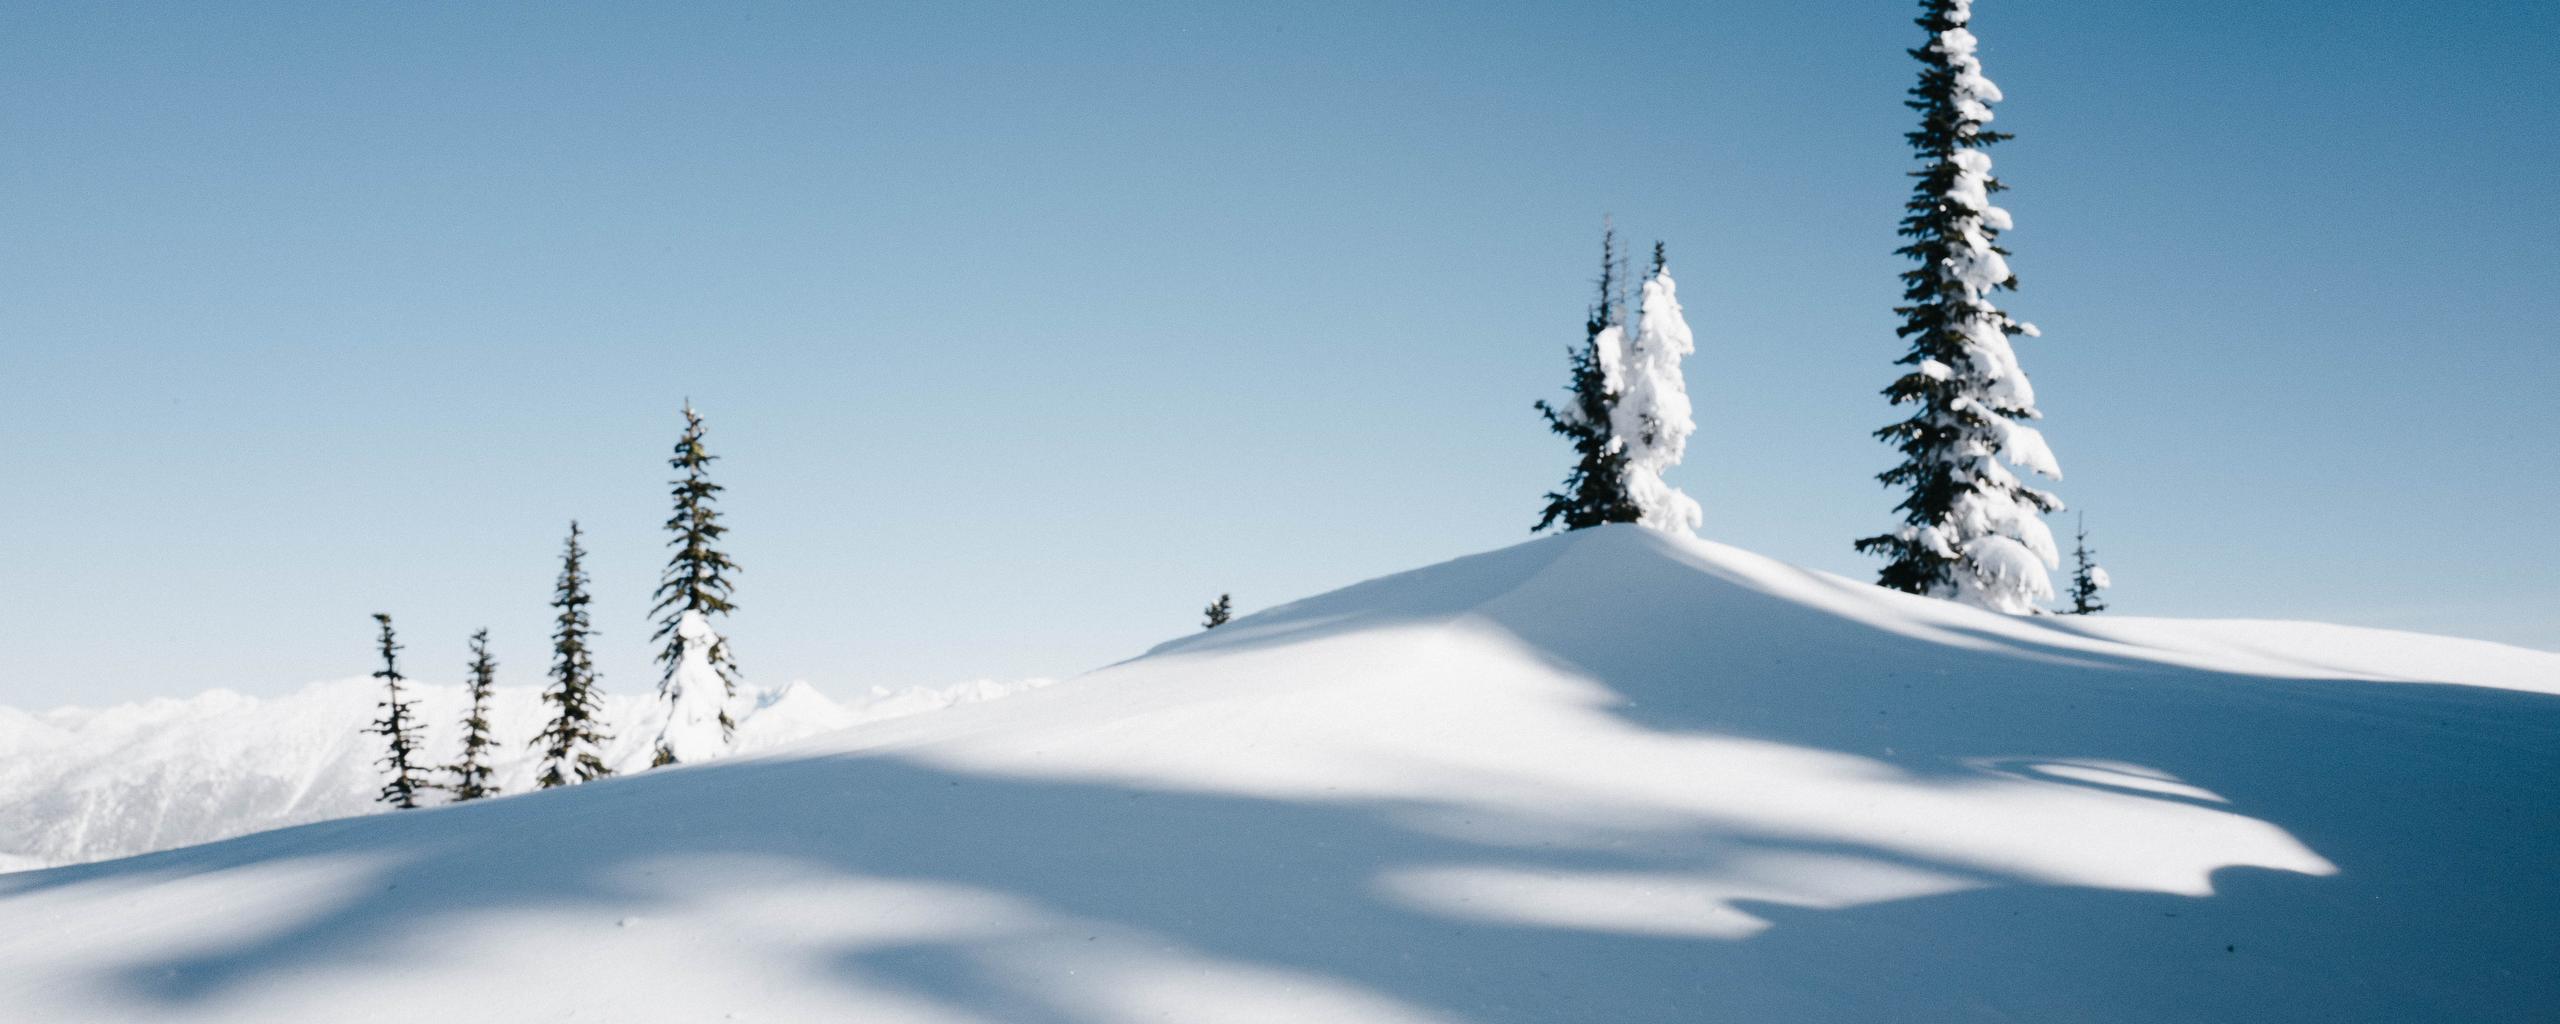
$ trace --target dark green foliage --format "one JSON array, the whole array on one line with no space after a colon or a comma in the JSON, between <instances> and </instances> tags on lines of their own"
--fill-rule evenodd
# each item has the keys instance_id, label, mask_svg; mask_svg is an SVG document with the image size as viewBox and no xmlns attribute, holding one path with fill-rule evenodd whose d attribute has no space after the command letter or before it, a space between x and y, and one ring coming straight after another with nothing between
<instances>
[{"instance_id":1,"label":"dark green foliage","mask_svg":"<svg viewBox=\"0 0 2560 1024\"><path fill-rule=\"evenodd\" d=\"M1218 599L1206 607L1204 611L1205 616L1204 629L1214 628L1229 622L1232 616L1232 607L1230 595L1222 593Z\"/></svg>"},{"instance_id":2,"label":"dark green foliage","mask_svg":"<svg viewBox=\"0 0 2560 1024\"><path fill-rule=\"evenodd\" d=\"M704 419L687 403L681 412L687 422L669 464L684 475L670 483L675 510L664 526L674 535L668 544L676 549L654 594L653 614L662 615L652 639L664 642L657 658L662 667L661 694L666 695L685 645L677 630L685 611L701 612L706 619L733 611L731 574L739 570L735 562L714 546L727 531L714 504L723 488L708 478L708 465L717 459L704 448ZM707 654L712 665L722 677L724 702L719 721L725 739L735 730L725 703L735 696L738 671L724 640L719 640ZM661 744L654 764L672 764L675 757Z\"/></svg>"},{"instance_id":3,"label":"dark green foliage","mask_svg":"<svg viewBox=\"0 0 2560 1024\"><path fill-rule=\"evenodd\" d=\"M2104 588L2104 571L2098 567L2094 559L2094 552L2086 546L2085 517L2076 526L2074 556L2075 568L2069 594L2073 606L2065 613L2085 615L2105 610L2107 606L2098 596L2100 590Z\"/></svg>"},{"instance_id":4,"label":"dark green foliage","mask_svg":"<svg viewBox=\"0 0 2560 1024\"><path fill-rule=\"evenodd\" d=\"M554 708L554 716L533 742L545 758L536 782L541 789L593 780L611 774L600 754L609 737L601 720L601 698L587 640L593 634L586 606L590 603L578 524L572 520L552 606L558 609L550 683L542 699Z\"/></svg>"},{"instance_id":5,"label":"dark green foliage","mask_svg":"<svg viewBox=\"0 0 2560 1024\"><path fill-rule=\"evenodd\" d=\"M1955 66L1934 44L1941 34L1955 27L1956 0L1922 0L1923 15L1916 20L1933 42L1907 52L1924 67L1905 105L1921 114L1921 126L1905 135L1924 167L1910 173L1916 181L1898 232L1909 242L1895 251L1915 264L1902 273L1905 304L1895 310L1904 319L1896 334L1912 346L1896 363L1909 368L1882 391L1892 404L1916 406L1908 418L1874 432L1901 452L1905 461L1877 476L1884 484L1908 490L1897 508L1907 528L1856 540L1855 549L1889 559L1879 573L1880 585L1917 594L1946 594L1952 590L1963 561L1938 526L1954 519L1960 495L1979 485L1968 468L1980 460L1973 452L1994 429L1979 409L1961 406L1970 385L1962 373L1925 373L1922 366L1964 367L1969 364L1963 331L1969 320L1989 320L2006 332L2017 326L2004 313L1977 298L1944 272L1961 237L1967 213L1945 198L1958 174L1958 151L1990 146L2012 136L1990 130L1957 106ZM2017 497L2049 511L2060 504L2044 492L2018 486ZM1985 238L1997 239L1998 225L1982 224L1977 228ZM1987 193L2006 188L1995 179L1986 182ZM1994 409L1997 413L2033 415L2032 410ZM2014 276L1998 287L2015 288Z\"/></svg>"},{"instance_id":6,"label":"dark green foliage","mask_svg":"<svg viewBox=\"0 0 2560 1024\"><path fill-rule=\"evenodd\" d=\"M494 743L491 737L487 711L494 684L494 660L487 648L488 629L476 631L470 639L471 661L468 667L467 692L470 703L463 722L463 740L460 760L446 770L455 777L449 788L457 803L498 794L499 790L491 781L494 772L488 760Z\"/></svg>"},{"instance_id":7,"label":"dark green foliage","mask_svg":"<svg viewBox=\"0 0 2560 1024\"><path fill-rule=\"evenodd\" d=\"M386 682L386 697L377 705L383 716L373 722L367 732L385 737L388 748L385 758L375 763L392 773L376 799L401 809L415 809L420 793L437 787L425 778L425 770L417 764L420 744L412 701L405 696L401 684L405 678L396 668L396 652L401 648L396 642L390 615L376 612L383 667L371 675Z\"/></svg>"},{"instance_id":8,"label":"dark green foliage","mask_svg":"<svg viewBox=\"0 0 2560 1024\"><path fill-rule=\"evenodd\" d=\"M1609 390L1600 352L1602 332L1623 324L1623 306L1613 229L1604 229L1602 273L1598 281L1599 302L1587 313L1585 342L1570 350L1570 404L1560 408L1542 400L1533 404L1554 432L1570 440L1577 460L1560 490L1546 494L1547 503L1533 533L1561 523L1567 531L1613 522L1636 522L1642 513L1624 490L1624 447L1611 431L1612 408L1618 396Z\"/></svg>"}]
</instances>

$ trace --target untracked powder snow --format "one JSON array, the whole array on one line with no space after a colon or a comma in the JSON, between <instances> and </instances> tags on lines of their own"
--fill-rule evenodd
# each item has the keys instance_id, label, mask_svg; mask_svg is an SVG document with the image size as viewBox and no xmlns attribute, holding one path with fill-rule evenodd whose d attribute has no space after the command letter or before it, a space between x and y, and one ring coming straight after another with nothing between
<instances>
[{"instance_id":1,"label":"untracked powder snow","mask_svg":"<svg viewBox=\"0 0 2560 1024\"><path fill-rule=\"evenodd\" d=\"M292 1023L479 1020L991 1022L1732 1022L2525 1022L2560 1004L2560 773L2560 655L2474 641L2308 623L2009 616L1792 567L1723 545L1623 524L1576 531L1348 587L1245 617L1058 685L835 730L717 762L629 773L575 787L309 825L123 860L0 876L0 1021ZM222 793L234 762L177 758L161 786ZM370 695L360 687L311 714L341 743ZM369 792L358 750L329 772L309 783ZM531 697L519 691L500 707L522 733ZM426 688L426 713L446 718L455 699Z\"/></svg>"}]
</instances>

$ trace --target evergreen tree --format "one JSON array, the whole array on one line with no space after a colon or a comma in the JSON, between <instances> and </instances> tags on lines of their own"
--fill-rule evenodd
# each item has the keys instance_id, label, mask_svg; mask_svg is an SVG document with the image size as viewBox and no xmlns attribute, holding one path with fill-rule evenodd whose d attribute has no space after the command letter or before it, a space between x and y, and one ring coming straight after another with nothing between
<instances>
[{"instance_id":1,"label":"evergreen tree","mask_svg":"<svg viewBox=\"0 0 2560 1024\"><path fill-rule=\"evenodd\" d=\"M396 654L402 645L397 645L390 615L376 612L383 667L371 675L385 681L386 695L377 705L383 716L373 722L367 732L385 737L388 753L376 764L389 770L391 775L376 799L401 809L415 809L420 793L435 788L417 762L421 744L413 707L415 702L406 696L401 685L405 677L396 668Z\"/></svg>"},{"instance_id":2,"label":"evergreen tree","mask_svg":"<svg viewBox=\"0 0 2560 1024\"><path fill-rule=\"evenodd\" d=\"M1682 460L1695 425L1681 367L1682 358L1694 352L1694 338L1677 297L1676 284L1668 271L1664 246L1657 241L1650 270L1643 283L1634 339L1626 352L1620 387L1613 409L1612 431L1622 447L1623 492L1645 526L1687 536L1703 523L1703 513L1697 502L1665 480L1663 474Z\"/></svg>"},{"instance_id":3,"label":"evergreen tree","mask_svg":"<svg viewBox=\"0 0 2560 1024\"><path fill-rule=\"evenodd\" d=\"M687 402L682 411L686 424L669 464L683 475L670 483L675 509L665 526L674 535L668 544L676 549L661 577L652 612L663 616L652 638L665 642L657 658L664 668L659 688L664 724L655 746L655 765L719 756L734 736L734 722L729 711L739 674L726 643L708 624L711 616L731 613L733 588L727 576L739 567L714 546L727 531L714 505L722 487L708 479L709 464L717 459L704 448L704 420ZM689 645L707 645L700 653L709 671L684 671ZM688 614L702 620L697 628L685 627Z\"/></svg>"},{"instance_id":4,"label":"evergreen tree","mask_svg":"<svg viewBox=\"0 0 2560 1024\"><path fill-rule=\"evenodd\" d=\"M1222 593L1218 599L1205 608L1205 616L1204 629L1215 628L1228 622L1232 616L1231 596Z\"/></svg>"},{"instance_id":5,"label":"evergreen tree","mask_svg":"<svg viewBox=\"0 0 2560 1024\"><path fill-rule=\"evenodd\" d=\"M586 606L589 602L579 524L572 520L552 606L558 609L550 683L542 698L555 709L553 718L534 741L544 760L536 781L541 789L589 781L611 774L601 755L609 736L603 731L601 698L587 640L593 632Z\"/></svg>"},{"instance_id":6,"label":"evergreen tree","mask_svg":"<svg viewBox=\"0 0 2560 1024\"><path fill-rule=\"evenodd\" d=\"M1892 404L1916 406L1909 418L1875 432L1902 452L1904 462L1878 475L1885 484L1907 488L1901 530L1856 541L1858 550L1888 558L1878 582L1908 592L1951 598L2010 613L2029 613L2053 596L2048 571L2060 563L2051 532L2039 517L2062 507L2056 495L2023 484L2008 466L2058 479L2061 473L2040 432L2022 422L2039 418L2031 385L2018 363L2008 337L2038 332L1993 305L1991 294L2017 285L1996 238L2012 225L2010 215L1989 200L2005 187L1992 176L1985 148L2010 136L1986 129L2001 92L1984 76L1969 27L1971 0L1922 0L1928 44L1908 52L1924 66L1907 104L1921 115L1920 127L1906 136L1923 164L1899 232L1909 242L1897 251L1917 265L1903 273L1906 304L1897 308L1910 349L1897 363L1910 368L1883 391Z\"/></svg>"},{"instance_id":7,"label":"evergreen tree","mask_svg":"<svg viewBox=\"0 0 2560 1024\"><path fill-rule=\"evenodd\" d=\"M468 667L467 690L469 706L462 723L463 737L460 760L446 770L456 778L449 788L457 802L497 795L500 790L492 783L493 769L488 760L494 747L487 715L494 684L495 661L487 648L488 629L483 628L471 636L470 643L472 659Z\"/></svg>"},{"instance_id":8,"label":"evergreen tree","mask_svg":"<svg viewBox=\"0 0 2560 1024\"><path fill-rule=\"evenodd\" d=\"M2083 615L2105 610L2107 606L2098 596L2098 592L2110 586L2111 582L2106 570L2094 562L2094 553L2086 546L2085 517L2076 524L2074 557L2075 567L2070 592L2072 606L2067 613Z\"/></svg>"},{"instance_id":9,"label":"evergreen tree","mask_svg":"<svg viewBox=\"0 0 2560 1024\"><path fill-rule=\"evenodd\" d=\"M1586 317L1586 339L1570 351L1570 400L1562 407L1540 400L1533 404L1553 431L1571 441L1577 460L1560 490L1546 494L1547 503L1533 532L1561 523L1567 531L1613 522L1637 522L1643 514L1625 490L1626 447L1612 429L1624 355L1623 302L1613 228L1604 228L1602 273L1598 281L1599 300Z\"/></svg>"}]
</instances>

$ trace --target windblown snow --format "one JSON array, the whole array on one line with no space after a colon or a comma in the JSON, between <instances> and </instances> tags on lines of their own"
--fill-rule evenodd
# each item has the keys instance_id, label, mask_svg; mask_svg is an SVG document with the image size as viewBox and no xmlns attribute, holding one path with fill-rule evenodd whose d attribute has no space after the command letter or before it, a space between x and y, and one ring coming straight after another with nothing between
<instances>
[{"instance_id":1,"label":"windblown snow","mask_svg":"<svg viewBox=\"0 0 2560 1024\"><path fill-rule=\"evenodd\" d=\"M458 806L332 822L107 863L0 877L0 1020L309 1022L482 1020L1004 1022L2532 1021L2560 1001L2560 655L2478 642L2304 623L2020 618L1874 588L1662 531L1616 525L1575 532L1358 585L1231 622L1090 675L1006 698L828 733L760 754Z\"/></svg>"}]
</instances>

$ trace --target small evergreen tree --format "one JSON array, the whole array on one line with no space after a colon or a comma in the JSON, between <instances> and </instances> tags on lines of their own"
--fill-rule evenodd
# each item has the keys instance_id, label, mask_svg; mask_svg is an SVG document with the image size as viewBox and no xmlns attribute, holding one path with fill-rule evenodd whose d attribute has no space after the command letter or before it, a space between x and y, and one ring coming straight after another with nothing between
<instances>
[{"instance_id":1,"label":"small evergreen tree","mask_svg":"<svg viewBox=\"0 0 2560 1024\"><path fill-rule=\"evenodd\" d=\"M2076 523L2074 557L2075 567L2070 592L2072 606L2067 613L2085 615L2105 610L2107 606L2098 596L2098 592L2112 585L2106 570L2094 562L2094 552L2087 548L2084 517Z\"/></svg>"},{"instance_id":2,"label":"small evergreen tree","mask_svg":"<svg viewBox=\"0 0 2560 1024\"><path fill-rule=\"evenodd\" d=\"M1887 557L1879 584L1908 592L1951 598L2008 613L2030 613L2053 596L2048 571L2060 563L2051 532L2039 517L2062 506L2056 495L2023 484L2008 465L2057 480L2061 472L2041 434L2024 422L2040 418L2032 388L2017 360L2008 337L2038 333L1992 304L1991 294L2017 285L1997 237L2011 226L2011 216L1989 200L2005 187L1991 175L1986 147L2009 137L1986 128L2001 91L1984 75L1969 25L1971 0L1924 0L1918 24L1928 32L1929 43L1908 52L1924 66L1907 104L1921 115L1920 127L1906 136L1922 163L1899 233L1910 241L1897 251L1917 265L1904 272L1904 322L1897 332L1912 347L1896 362L1910 368L1883 391L1892 404L1916 406L1909 418L1875 431L1904 455L1904 462L1878 475L1886 485L1906 487L1901 530L1855 541L1858 550Z\"/></svg>"},{"instance_id":3,"label":"small evergreen tree","mask_svg":"<svg viewBox=\"0 0 2560 1024\"><path fill-rule=\"evenodd\" d=\"M1677 285L1668 271L1664 245L1656 242L1650 270L1642 284L1634 339L1627 350L1610 428L1621 447L1622 493L1639 514L1637 521L1650 528L1687 536L1704 522L1699 503L1666 481L1663 474L1682 460L1695 425L1680 363L1694 351L1694 339L1677 296Z\"/></svg>"},{"instance_id":4,"label":"small evergreen tree","mask_svg":"<svg viewBox=\"0 0 2560 1024\"><path fill-rule=\"evenodd\" d=\"M401 685L405 677L396 668L396 652L402 648L396 641L390 615L376 612L383 667L371 675L384 681L387 695L377 705L383 716L373 722L367 732L385 737L388 753L376 764L389 770L391 775L376 799L400 809L416 809L419 794L434 787L418 764L420 743L413 707L415 702L407 697Z\"/></svg>"},{"instance_id":5,"label":"small evergreen tree","mask_svg":"<svg viewBox=\"0 0 2560 1024\"><path fill-rule=\"evenodd\" d=\"M1227 623L1232 618L1232 607L1230 595L1222 593L1218 599L1205 608L1205 616L1204 629L1211 629Z\"/></svg>"},{"instance_id":6,"label":"small evergreen tree","mask_svg":"<svg viewBox=\"0 0 2560 1024\"><path fill-rule=\"evenodd\" d=\"M534 742L544 759L536 782L541 789L589 781L611 774L601 755L608 739L601 720L601 698L588 644L592 631L587 607L589 600L579 525L572 520L552 606L558 609L550 683L542 697L555 710L552 718Z\"/></svg>"},{"instance_id":7,"label":"small evergreen tree","mask_svg":"<svg viewBox=\"0 0 2560 1024\"><path fill-rule=\"evenodd\" d=\"M470 641L471 661L468 667L467 690L469 705L462 723L463 737L460 760L446 770L455 777L449 788L456 802L497 795L500 790L492 783L493 771L489 759L494 746L487 715L494 684L495 661L487 648L488 629L483 628L472 635Z\"/></svg>"},{"instance_id":8,"label":"small evergreen tree","mask_svg":"<svg viewBox=\"0 0 2560 1024\"><path fill-rule=\"evenodd\" d=\"M663 668L659 689L664 724L655 746L654 766L719 756L734 736L734 722L729 710L739 674L724 638L710 627L710 617L731 613L733 588L728 578L739 566L714 546L727 531L714 504L722 487L708 479L708 465L717 459L704 448L704 420L687 402L682 411L686 424L669 464L683 475L670 483L675 509L665 526L674 535L668 543L675 549L654 596L653 612L663 616L652 638L665 642L657 658ZM700 654L708 670L685 671L689 645L707 645ZM687 628L686 615L698 617L699 625Z\"/></svg>"},{"instance_id":9,"label":"small evergreen tree","mask_svg":"<svg viewBox=\"0 0 2560 1024\"><path fill-rule=\"evenodd\" d=\"M1637 522L1643 513L1625 491L1625 446L1612 429L1624 354L1623 302L1613 228L1604 228L1602 273L1597 283L1599 300L1586 317L1586 339L1570 351L1569 404L1556 406L1542 400L1533 403L1553 432L1570 439L1577 460L1560 490L1546 494L1547 503L1533 533L1561 523L1567 531L1613 522Z\"/></svg>"}]
</instances>

